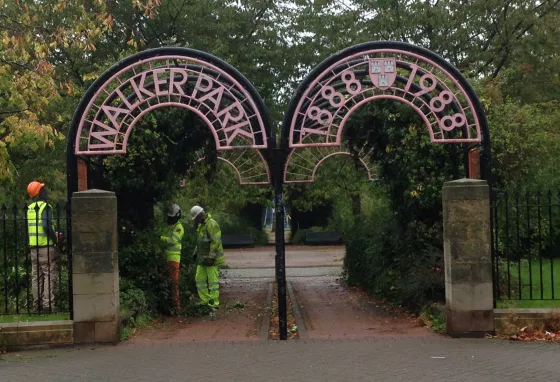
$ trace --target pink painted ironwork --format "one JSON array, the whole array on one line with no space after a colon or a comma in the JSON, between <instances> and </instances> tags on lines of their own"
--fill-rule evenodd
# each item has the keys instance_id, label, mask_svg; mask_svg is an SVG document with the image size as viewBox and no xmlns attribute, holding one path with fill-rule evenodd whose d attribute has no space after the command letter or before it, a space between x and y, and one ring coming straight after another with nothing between
<instances>
[{"instance_id":1,"label":"pink painted ironwork","mask_svg":"<svg viewBox=\"0 0 560 382\"><path fill-rule=\"evenodd\" d=\"M135 123L143 116L153 110L164 107L181 107L192 111L200 117L211 130L218 150L247 149L266 149L267 136L264 124L255 102L245 88L229 74L212 64L197 58L173 55L175 56L157 56L138 61L120 70L103 84L92 97L80 121L75 144L75 154L82 155L120 154L126 153L127 143Z\"/></svg>"},{"instance_id":2,"label":"pink painted ironwork","mask_svg":"<svg viewBox=\"0 0 560 382\"><path fill-rule=\"evenodd\" d=\"M217 159L229 165L235 172L240 184L243 185L263 185L270 184L270 172L266 161L260 152L256 150L244 150L240 151L234 150L230 150L221 152ZM185 187L188 176L188 174L180 183L180 187ZM195 163L203 162L205 158L204 156L200 156ZM188 172L192 171L193 167Z\"/></svg>"},{"instance_id":3,"label":"pink painted ironwork","mask_svg":"<svg viewBox=\"0 0 560 382\"><path fill-rule=\"evenodd\" d=\"M389 99L404 103L412 107L423 119L429 131L432 143L477 143L482 141L481 125L470 98L458 81L439 64L419 54L397 49L374 49L345 57L330 66L320 74L310 83L297 106L291 120L289 136L289 148L298 148L321 146L341 146L343 129L346 122L355 110L365 103L381 99Z\"/></svg>"},{"instance_id":4,"label":"pink painted ironwork","mask_svg":"<svg viewBox=\"0 0 560 382\"><path fill-rule=\"evenodd\" d=\"M369 158L372 150L361 149L354 154L346 147L321 146L317 145L303 148L296 148L292 149L287 159L284 170L284 183L311 183L315 181L317 171L321 164L329 158L340 155L351 156L355 157L361 164L367 172L367 178L372 181L376 179L376 170L374 164L370 162Z\"/></svg>"}]
</instances>

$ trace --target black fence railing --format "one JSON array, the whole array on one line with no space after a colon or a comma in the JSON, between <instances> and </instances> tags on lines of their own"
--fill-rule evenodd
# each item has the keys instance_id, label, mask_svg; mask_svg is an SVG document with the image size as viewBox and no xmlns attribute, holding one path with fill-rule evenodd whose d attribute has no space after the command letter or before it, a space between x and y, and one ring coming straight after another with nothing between
<instances>
[{"instance_id":1,"label":"black fence railing","mask_svg":"<svg viewBox=\"0 0 560 382\"><path fill-rule=\"evenodd\" d=\"M69 274L68 259L69 257L65 238L67 223L65 205L57 203L51 205L51 212L45 211L40 203L30 207L34 210L30 214L28 205L13 206L9 207L3 204L0 208L0 315L26 315L56 313L70 313L71 303L69 294L71 278ZM46 227L52 227L50 232ZM28 216L33 219L29 221Z\"/></svg>"},{"instance_id":2,"label":"black fence railing","mask_svg":"<svg viewBox=\"0 0 560 382\"><path fill-rule=\"evenodd\" d=\"M508 192L494 193L492 200L493 226L491 231L493 242L494 293L497 304L514 299L519 306L524 307L522 301L527 299L526 307L560 307L560 257L560 193L546 192Z\"/></svg>"}]
</instances>

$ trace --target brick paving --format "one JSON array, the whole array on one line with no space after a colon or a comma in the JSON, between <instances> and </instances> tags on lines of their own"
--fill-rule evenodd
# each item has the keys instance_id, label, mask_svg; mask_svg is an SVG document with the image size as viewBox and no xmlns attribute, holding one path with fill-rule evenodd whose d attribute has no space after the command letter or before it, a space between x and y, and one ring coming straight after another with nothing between
<instances>
[{"instance_id":1,"label":"brick paving","mask_svg":"<svg viewBox=\"0 0 560 382\"><path fill-rule=\"evenodd\" d=\"M38 351L6 355L0 363L0 381L49 381L253 381L481 381L560 381L560 367L558 363L560 348L559 344L509 342L497 340L469 340L395 337L355 340L316 340L277 342L213 343L178 343L146 345L122 344L118 346Z\"/></svg>"}]
</instances>

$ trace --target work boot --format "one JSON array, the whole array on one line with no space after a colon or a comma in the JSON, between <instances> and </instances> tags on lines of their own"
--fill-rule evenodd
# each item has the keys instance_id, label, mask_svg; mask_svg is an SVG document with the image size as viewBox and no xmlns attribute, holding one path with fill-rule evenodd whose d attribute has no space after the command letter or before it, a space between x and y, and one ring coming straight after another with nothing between
<instances>
[{"instance_id":1,"label":"work boot","mask_svg":"<svg viewBox=\"0 0 560 382\"><path fill-rule=\"evenodd\" d=\"M219 305L214 303L214 300L212 299L210 299L208 303L208 306L215 310L219 310Z\"/></svg>"}]
</instances>

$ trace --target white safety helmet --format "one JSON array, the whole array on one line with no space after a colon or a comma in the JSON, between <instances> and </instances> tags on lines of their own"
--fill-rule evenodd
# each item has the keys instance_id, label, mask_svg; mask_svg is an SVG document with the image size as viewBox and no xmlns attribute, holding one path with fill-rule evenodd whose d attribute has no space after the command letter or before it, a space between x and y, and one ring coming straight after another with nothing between
<instances>
[{"instance_id":1,"label":"white safety helmet","mask_svg":"<svg viewBox=\"0 0 560 382\"><path fill-rule=\"evenodd\" d=\"M181 217L181 213L182 213L181 209L177 204L173 204L169 206L167 210L167 216L170 217L179 219Z\"/></svg>"},{"instance_id":2,"label":"white safety helmet","mask_svg":"<svg viewBox=\"0 0 560 382\"><path fill-rule=\"evenodd\" d=\"M195 206L191 208L190 213L191 219L194 220L195 220L197 216L204 212L203 208L197 205L195 205Z\"/></svg>"}]
</instances>

